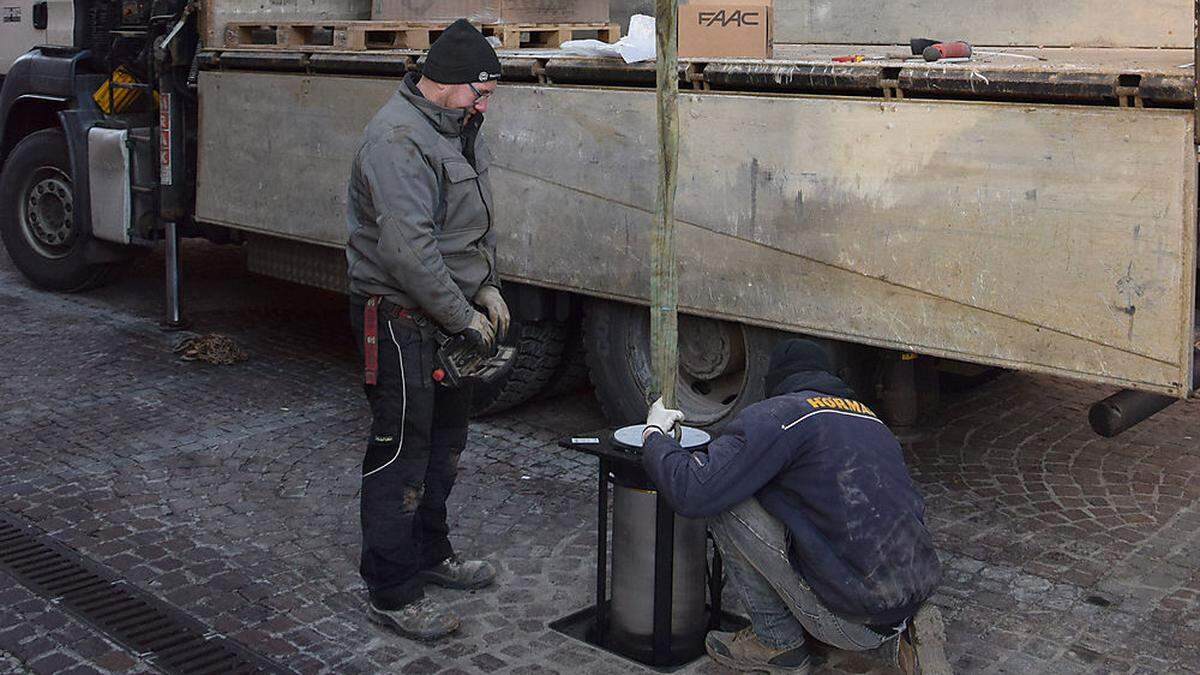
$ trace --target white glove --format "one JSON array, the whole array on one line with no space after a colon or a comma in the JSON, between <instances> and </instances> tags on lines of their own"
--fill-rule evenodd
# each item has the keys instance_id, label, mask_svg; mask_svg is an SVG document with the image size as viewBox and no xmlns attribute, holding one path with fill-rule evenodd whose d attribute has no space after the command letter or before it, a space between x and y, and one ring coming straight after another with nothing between
<instances>
[{"instance_id":1,"label":"white glove","mask_svg":"<svg viewBox=\"0 0 1200 675\"><path fill-rule=\"evenodd\" d=\"M643 442L652 433L657 431L665 434L669 433L685 419L682 411L666 408L661 397L652 404L647 415L646 428L643 434Z\"/></svg>"}]
</instances>

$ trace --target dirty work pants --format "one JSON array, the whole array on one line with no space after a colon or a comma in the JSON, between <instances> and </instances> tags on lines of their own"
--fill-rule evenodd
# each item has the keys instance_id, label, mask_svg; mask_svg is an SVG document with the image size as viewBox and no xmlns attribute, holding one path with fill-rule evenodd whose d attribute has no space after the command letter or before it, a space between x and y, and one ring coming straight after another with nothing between
<instances>
[{"instance_id":1,"label":"dirty work pants","mask_svg":"<svg viewBox=\"0 0 1200 675\"><path fill-rule=\"evenodd\" d=\"M817 640L844 650L861 651L876 649L898 633L893 630L878 630L844 620L827 609L789 562L785 526L762 507L756 498L752 497L727 511L708 520L708 527L722 555L729 582L749 616L756 636L763 645L775 649L792 649L805 643L805 630Z\"/></svg>"},{"instance_id":2,"label":"dirty work pants","mask_svg":"<svg viewBox=\"0 0 1200 675\"><path fill-rule=\"evenodd\" d=\"M471 391L468 387L449 389L432 381L437 346L431 326L417 327L409 318L387 319L381 312L378 323L378 373L376 385L364 385L373 420L363 461L360 506L362 541L360 572L369 590L372 602L381 609L396 609L423 597L423 585L417 573L454 555L448 536L446 501L455 482L459 458L466 442ZM350 318L361 354L363 342L363 300L351 299Z\"/></svg>"}]
</instances>

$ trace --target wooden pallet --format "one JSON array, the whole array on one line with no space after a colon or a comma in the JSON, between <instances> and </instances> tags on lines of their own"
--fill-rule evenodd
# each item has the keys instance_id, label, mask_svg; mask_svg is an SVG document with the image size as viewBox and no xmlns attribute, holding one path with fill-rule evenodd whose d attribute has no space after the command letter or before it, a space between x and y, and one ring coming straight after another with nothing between
<instances>
[{"instance_id":1,"label":"wooden pallet","mask_svg":"<svg viewBox=\"0 0 1200 675\"><path fill-rule=\"evenodd\" d=\"M552 48L557 48L564 42L575 39L594 36L603 41L612 43L621 37L619 24L612 23L515 23L513 24L486 24L481 28L484 36L494 36L501 40L501 49Z\"/></svg>"},{"instance_id":2,"label":"wooden pallet","mask_svg":"<svg viewBox=\"0 0 1200 675\"><path fill-rule=\"evenodd\" d=\"M427 49L447 27L447 23L424 23L373 21L333 21L329 22L230 22L225 24L224 43L226 48L251 49L324 49L359 51L379 49ZM502 49L557 48L563 41L594 35L610 43L620 38L620 25L613 23L569 23L565 24L485 24L480 27L485 36L494 36L500 40Z\"/></svg>"},{"instance_id":3,"label":"wooden pallet","mask_svg":"<svg viewBox=\"0 0 1200 675\"><path fill-rule=\"evenodd\" d=\"M363 21L333 21L329 22L230 22L225 25L224 44L230 48L279 49L288 48L327 49L359 51L377 49L428 49L432 42L444 31L448 24L418 24L407 22Z\"/></svg>"}]
</instances>

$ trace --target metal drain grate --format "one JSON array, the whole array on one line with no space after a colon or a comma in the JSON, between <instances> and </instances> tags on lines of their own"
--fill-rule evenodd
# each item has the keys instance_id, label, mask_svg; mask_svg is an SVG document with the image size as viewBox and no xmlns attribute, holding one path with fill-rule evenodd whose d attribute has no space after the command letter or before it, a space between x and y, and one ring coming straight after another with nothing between
<instances>
[{"instance_id":1,"label":"metal drain grate","mask_svg":"<svg viewBox=\"0 0 1200 675\"><path fill-rule=\"evenodd\" d=\"M165 672L191 675L269 673L292 673L281 666L208 629L200 622L152 595L130 585L109 571L12 516L0 513L0 568L8 572L24 585L99 630L155 667Z\"/></svg>"}]
</instances>

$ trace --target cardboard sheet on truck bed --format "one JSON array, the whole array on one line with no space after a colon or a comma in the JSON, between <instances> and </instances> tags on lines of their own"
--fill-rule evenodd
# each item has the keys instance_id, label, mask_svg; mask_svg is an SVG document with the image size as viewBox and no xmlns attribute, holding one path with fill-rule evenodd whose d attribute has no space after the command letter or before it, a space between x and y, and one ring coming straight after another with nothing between
<instances>
[{"instance_id":1,"label":"cardboard sheet on truck bed","mask_svg":"<svg viewBox=\"0 0 1200 675\"><path fill-rule=\"evenodd\" d=\"M677 202L682 311L875 345L1182 395L1190 385L1196 242L1196 162L1190 111L994 103L681 93L681 172ZM485 129L492 141L502 274L511 279L634 302L646 302L649 241L655 189L654 95L652 91L509 85L497 93ZM242 72L201 72L198 216L203 220L337 247L345 240L345 182L362 127L398 84L396 80Z\"/></svg>"}]
</instances>

